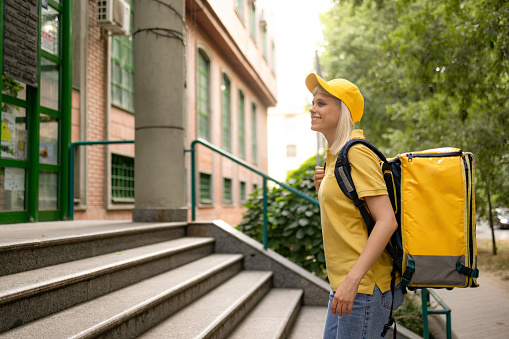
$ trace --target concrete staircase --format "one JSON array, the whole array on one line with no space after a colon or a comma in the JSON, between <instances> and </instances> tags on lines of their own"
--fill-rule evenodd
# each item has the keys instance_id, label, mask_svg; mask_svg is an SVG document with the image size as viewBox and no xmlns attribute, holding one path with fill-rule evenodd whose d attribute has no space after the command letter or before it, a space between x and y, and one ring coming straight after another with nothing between
<instances>
[{"instance_id":1,"label":"concrete staircase","mask_svg":"<svg viewBox=\"0 0 509 339\"><path fill-rule=\"evenodd\" d=\"M64 222L0 225L0 338L191 338L322 338L329 285L272 251L265 251L261 245L222 222L194 223L137 223L94 221Z\"/></svg>"}]
</instances>

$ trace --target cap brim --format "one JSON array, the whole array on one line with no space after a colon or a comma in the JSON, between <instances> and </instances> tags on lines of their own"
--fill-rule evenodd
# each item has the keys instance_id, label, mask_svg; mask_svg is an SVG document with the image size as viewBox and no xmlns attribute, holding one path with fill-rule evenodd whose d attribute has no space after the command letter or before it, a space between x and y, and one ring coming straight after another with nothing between
<instances>
[{"instance_id":1,"label":"cap brim","mask_svg":"<svg viewBox=\"0 0 509 339\"><path fill-rule=\"evenodd\" d=\"M326 81L324 81L321 77L314 73L310 73L306 78L305 82L308 89L311 93L312 93L315 88L319 85L324 89L330 94L334 96L336 96L335 92L330 85L328 85Z\"/></svg>"}]
</instances>

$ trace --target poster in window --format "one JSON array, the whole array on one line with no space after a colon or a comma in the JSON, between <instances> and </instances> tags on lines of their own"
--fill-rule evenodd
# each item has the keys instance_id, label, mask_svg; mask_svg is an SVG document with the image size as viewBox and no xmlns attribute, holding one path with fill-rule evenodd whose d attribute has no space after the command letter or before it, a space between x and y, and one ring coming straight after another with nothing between
<instances>
[{"instance_id":1,"label":"poster in window","mask_svg":"<svg viewBox=\"0 0 509 339\"><path fill-rule=\"evenodd\" d=\"M41 30L41 49L46 51L52 54L54 54L53 45L54 47L53 36L51 33L46 32L43 30Z\"/></svg>"},{"instance_id":2,"label":"poster in window","mask_svg":"<svg viewBox=\"0 0 509 339\"><path fill-rule=\"evenodd\" d=\"M17 136L16 132L15 115L7 112L2 112L1 133L1 143L0 141L1 149L1 157L3 158L16 159Z\"/></svg>"},{"instance_id":3,"label":"poster in window","mask_svg":"<svg viewBox=\"0 0 509 339\"><path fill-rule=\"evenodd\" d=\"M57 163L56 159L56 155L55 151L56 147L55 143L47 142L42 142L42 140L39 144L39 161L40 163L49 164L55 164Z\"/></svg>"},{"instance_id":4,"label":"poster in window","mask_svg":"<svg viewBox=\"0 0 509 339\"><path fill-rule=\"evenodd\" d=\"M16 132L17 141L16 144L16 159L19 160L26 160L27 158L27 130L21 129L17 129Z\"/></svg>"},{"instance_id":5,"label":"poster in window","mask_svg":"<svg viewBox=\"0 0 509 339\"><path fill-rule=\"evenodd\" d=\"M7 191L25 191L25 169L9 167L5 167L4 188Z\"/></svg>"}]
</instances>

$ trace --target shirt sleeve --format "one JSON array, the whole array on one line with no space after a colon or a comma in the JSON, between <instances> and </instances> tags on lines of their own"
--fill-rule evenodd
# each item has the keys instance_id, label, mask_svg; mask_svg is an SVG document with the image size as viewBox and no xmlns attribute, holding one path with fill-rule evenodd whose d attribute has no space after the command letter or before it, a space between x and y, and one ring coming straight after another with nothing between
<instances>
[{"instance_id":1,"label":"shirt sleeve","mask_svg":"<svg viewBox=\"0 0 509 339\"><path fill-rule=\"evenodd\" d=\"M369 196L388 195L387 190L380 165L380 161L377 155L364 145L355 145L348 151L348 157L351 164L351 175L359 198L363 198Z\"/></svg>"}]
</instances>

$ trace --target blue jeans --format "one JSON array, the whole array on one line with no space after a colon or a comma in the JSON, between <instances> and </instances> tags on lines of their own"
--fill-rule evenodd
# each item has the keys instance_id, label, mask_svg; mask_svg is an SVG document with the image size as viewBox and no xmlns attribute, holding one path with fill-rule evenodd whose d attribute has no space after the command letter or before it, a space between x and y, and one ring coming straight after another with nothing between
<instances>
[{"instance_id":1,"label":"blue jeans","mask_svg":"<svg viewBox=\"0 0 509 339\"><path fill-rule=\"evenodd\" d=\"M331 291L329 298L328 312L325 324L324 339L359 339L363 338L367 339L380 338L385 324L388 322L391 307L392 295L390 290L384 293L375 285L373 295L358 293L354 301L352 315L347 314L340 317L332 314L331 305L335 292ZM403 294L400 284L395 287L393 311L403 303Z\"/></svg>"}]
</instances>

